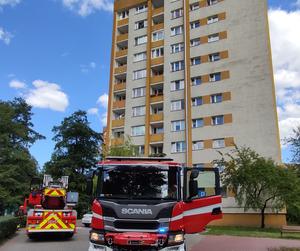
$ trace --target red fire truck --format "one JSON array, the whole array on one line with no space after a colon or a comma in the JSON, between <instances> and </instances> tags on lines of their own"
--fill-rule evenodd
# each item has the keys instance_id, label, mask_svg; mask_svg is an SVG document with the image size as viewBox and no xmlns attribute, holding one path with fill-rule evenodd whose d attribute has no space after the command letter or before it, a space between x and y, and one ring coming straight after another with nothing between
<instances>
[{"instance_id":1,"label":"red fire truck","mask_svg":"<svg viewBox=\"0 0 300 251\"><path fill-rule=\"evenodd\" d=\"M90 192L93 193L95 199L92 207L93 215L91 227L89 251L121 251L141 250L182 251L186 250L185 239L185 234L201 233L209 222L222 218L219 173L217 168L188 168L167 158L139 158L111 157L101 163L90 180Z\"/></svg>"},{"instance_id":2,"label":"red fire truck","mask_svg":"<svg viewBox=\"0 0 300 251\"><path fill-rule=\"evenodd\" d=\"M44 175L43 185L39 187L37 186L31 188L31 192L28 199L26 199L22 209L25 214L27 211L27 224L26 228L28 237L33 238L41 234L50 234L57 233L66 237L72 237L76 230L77 213L73 208L78 201L78 193L74 192L67 192L68 186L68 176L64 176L56 181L54 181L50 175ZM27 210L27 205L31 206L33 207Z\"/></svg>"}]
</instances>

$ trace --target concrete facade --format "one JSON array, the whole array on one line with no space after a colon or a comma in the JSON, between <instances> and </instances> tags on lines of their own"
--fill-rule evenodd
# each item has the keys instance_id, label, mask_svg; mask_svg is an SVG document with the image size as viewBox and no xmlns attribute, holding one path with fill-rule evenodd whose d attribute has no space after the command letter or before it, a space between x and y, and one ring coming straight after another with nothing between
<instances>
[{"instance_id":1,"label":"concrete facade","mask_svg":"<svg viewBox=\"0 0 300 251\"><path fill-rule=\"evenodd\" d=\"M234 145L251 147L263 156L272 158L276 161L281 162L281 155L271 53L267 12L267 0L167 0L135 0L127 1L117 0L115 6L110 91L106 145L116 145L124 143L124 137L129 136L134 144L140 146L142 154L147 155L162 152L176 161L190 165L211 166L211 162L220 157L218 151L227 152L232 149ZM225 198L224 203L226 213L240 213L232 201ZM172 122L185 120L185 127L175 133L172 129ZM175 91L171 89L172 81L184 80L184 89ZM182 61L185 65L184 69L172 73L171 68L172 63ZM175 112L171 110L172 102L183 100L184 108ZM134 71L146 69L146 74L144 78L133 80ZM133 98L133 90L140 87L145 88L142 97ZM133 108L145 106L145 112L140 116L133 116ZM163 57L152 58L152 50L163 48ZM172 45L183 43L183 51L172 53ZM135 54L146 52L147 59L135 62ZM171 145L177 142L184 142L184 146L175 153ZM157 41L153 41L153 33L163 31L163 37ZM147 36L147 43L136 45L136 38ZM137 23L143 20L148 20L147 27L137 29ZM172 35L172 29L176 27L182 27L182 34ZM201 84L193 86L193 78L201 77ZM174 19L172 12L176 10L183 14ZM133 136L133 130L141 131L143 135ZM200 64L192 65L193 58L197 61L200 56ZM219 95L219 102L213 103L214 95ZM147 9L138 13L137 9L145 5ZM195 151L194 143L199 142L200 149ZM198 38L200 45L192 46L192 41L197 42ZM137 126L145 126L143 134L143 128L133 129ZM195 102L194 98L202 98L202 101ZM220 81L210 81L215 78ZM192 126L198 123L198 128ZM200 104L193 107L193 103ZM217 120L218 125L213 124Z\"/></svg>"}]
</instances>

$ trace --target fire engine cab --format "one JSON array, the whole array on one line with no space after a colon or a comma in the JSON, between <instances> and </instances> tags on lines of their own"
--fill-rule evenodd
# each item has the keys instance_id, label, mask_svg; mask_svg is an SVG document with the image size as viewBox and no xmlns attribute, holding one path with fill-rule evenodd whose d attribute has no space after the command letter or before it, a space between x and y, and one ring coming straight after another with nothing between
<instances>
[{"instance_id":1,"label":"fire engine cab","mask_svg":"<svg viewBox=\"0 0 300 251\"><path fill-rule=\"evenodd\" d=\"M188 168L179 163L174 162L170 159L162 158L143 158L111 157L100 163L90 180L89 191L95 198L92 207L93 215L91 227L89 251L126 251L137 250L186 251L185 234L201 233L208 223L222 218L219 173L217 168Z\"/></svg>"}]
</instances>

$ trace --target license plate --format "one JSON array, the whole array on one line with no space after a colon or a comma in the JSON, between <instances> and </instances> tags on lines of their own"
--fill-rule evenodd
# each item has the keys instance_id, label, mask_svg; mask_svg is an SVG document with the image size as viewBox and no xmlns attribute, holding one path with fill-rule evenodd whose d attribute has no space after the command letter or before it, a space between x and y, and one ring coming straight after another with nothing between
<instances>
[{"instance_id":1,"label":"license plate","mask_svg":"<svg viewBox=\"0 0 300 251\"><path fill-rule=\"evenodd\" d=\"M132 240L128 241L128 244L131 245L141 245L142 243L142 241L135 240Z\"/></svg>"}]
</instances>

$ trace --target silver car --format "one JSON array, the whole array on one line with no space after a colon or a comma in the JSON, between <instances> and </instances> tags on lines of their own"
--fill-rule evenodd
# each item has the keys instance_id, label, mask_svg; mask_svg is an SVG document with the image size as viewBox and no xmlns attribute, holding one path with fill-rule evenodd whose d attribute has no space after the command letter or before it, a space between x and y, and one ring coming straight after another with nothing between
<instances>
[{"instance_id":1,"label":"silver car","mask_svg":"<svg viewBox=\"0 0 300 251\"><path fill-rule=\"evenodd\" d=\"M93 216L92 212L87 212L89 213L84 214L82 219L82 223L85 227L89 227L91 225L92 217Z\"/></svg>"}]
</instances>

